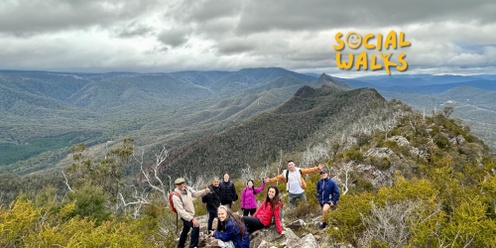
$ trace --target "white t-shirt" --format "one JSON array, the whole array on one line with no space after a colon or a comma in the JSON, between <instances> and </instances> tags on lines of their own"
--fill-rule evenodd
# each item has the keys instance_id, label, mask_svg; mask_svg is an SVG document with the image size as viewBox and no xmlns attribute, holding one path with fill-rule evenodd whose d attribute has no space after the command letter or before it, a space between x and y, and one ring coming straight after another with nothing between
<instances>
[{"instance_id":1,"label":"white t-shirt","mask_svg":"<svg viewBox=\"0 0 496 248\"><path fill-rule=\"evenodd\" d=\"M304 192L304 190L301 186L301 185L300 179L301 175L298 167L295 171L289 171L288 176L286 188L289 193L294 194L300 194ZM283 173L286 174L286 172Z\"/></svg>"}]
</instances>

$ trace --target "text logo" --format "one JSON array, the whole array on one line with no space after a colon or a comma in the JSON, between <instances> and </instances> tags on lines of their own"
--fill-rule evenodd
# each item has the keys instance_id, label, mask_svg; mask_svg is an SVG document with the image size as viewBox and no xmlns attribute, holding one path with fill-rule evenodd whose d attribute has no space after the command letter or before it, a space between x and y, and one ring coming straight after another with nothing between
<instances>
[{"instance_id":1,"label":"text logo","mask_svg":"<svg viewBox=\"0 0 496 248\"><path fill-rule=\"evenodd\" d=\"M406 56L402 51L394 60L393 52L389 52L390 48L396 51L400 48L411 46L411 42L407 41L403 32L398 33L393 30L388 33L386 37L379 33L377 35L370 33L367 34L362 37L358 32L348 32L344 38L342 33L338 32L335 36L336 41L338 44L333 46L336 51L336 63L339 69L349 70L354 67L357 71L362 69L367 71L369 68L373 71L384 69L390 75L390 67L395 67L398 71L403 72L408 69L408 62L405 60ZM350 52L348 57L348 61L344 60L341 51L346 47L355 50L363 46L368 51L363 51L357 54ZM371 50L377 51L377 53L369 54ZM382 63L378 62L378 57L381 57ZM382 49L386 50L384 53Z\"/></svg>"}]
</instances>

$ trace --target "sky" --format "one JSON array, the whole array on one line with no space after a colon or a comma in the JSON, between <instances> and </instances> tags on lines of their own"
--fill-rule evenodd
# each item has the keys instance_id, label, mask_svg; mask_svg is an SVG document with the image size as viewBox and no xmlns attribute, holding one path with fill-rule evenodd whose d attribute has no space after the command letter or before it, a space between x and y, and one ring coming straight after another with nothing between
<instances>
[{"instance_id":1,"label":"sky","mask_svg":"<svg viewBox=\"0 0 496 248\"><path fill-rule=\"evenodd\" d=\"M381 52L392 53L392 60L397 60L400 53L404 54L409 69L401 72L393 68L390 74L415 73L446 74L467 74L494 73L496 66L496 1L492 0L403 0L389 1L351 0L347 1L325 0L290 1L286 0L92 0L1 0L0 5L0 69L87 72L131 71L138 72L166 72L188 70L234 70L257 67L280 67L299 72L350 76L362 74L386 75L385 70L340 70L336 63L336 33L341 32L344 36L351 31L362 35L375 34L370 43L377 41L378 33L386 36L390 31L403 32L411 46L385 49ZM347 47L341 52L347 59L350 52L357 56L364 51L369 59L373 55L379 56L379 51L362 47L356 50Z\"/></svg>"}]
</instances>

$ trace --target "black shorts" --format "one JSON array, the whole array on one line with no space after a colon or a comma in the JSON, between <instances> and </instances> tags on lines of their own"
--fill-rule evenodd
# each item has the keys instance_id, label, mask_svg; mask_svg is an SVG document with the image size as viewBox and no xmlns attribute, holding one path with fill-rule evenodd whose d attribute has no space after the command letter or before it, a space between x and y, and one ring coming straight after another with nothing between
<instances>
[{"instance_id":1,"label":"black shorts","mask_svg":"<svg viewBox=\"0 0 496 248\"><path fill-rule=\"evenodd\" d=\"M321 208L326 204L328 204L332 209L335 205L336 204L332 205L331 206L331 202L326 202L324 203L320 203Z\"/></svg>"}]
</instances>

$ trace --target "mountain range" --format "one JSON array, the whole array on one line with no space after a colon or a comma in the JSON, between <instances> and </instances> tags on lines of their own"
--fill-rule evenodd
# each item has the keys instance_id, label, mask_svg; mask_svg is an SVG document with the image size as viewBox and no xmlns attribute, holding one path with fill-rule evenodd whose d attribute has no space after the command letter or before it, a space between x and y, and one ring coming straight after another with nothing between
<instances>
[{"instance_id":1,"label":"mountain range","mask_svg":"<svg viewBox=\"0 0 496 248\"><path fill-rule=\"evenodd\" d=\"M398 99L420 110L430 111L448 106L455 106L453 115L468 122L476 133L483 134L483 139L494 149L496 142L494 121L496 77L491 75L464 76L400 75L394 77L380 76L345 79L322 74L319 78L279 68L251 68L232 72L224 71L187 71L167 73L134 73L124 72L102 73L65 73L34 71L0 71L0 161L0 172L24 174L63 165L62 161L73 145L84 142L90 146L100 144L111 145L124 137L134 137L137 145L150 151L162 146L178 149L171 153L171 159L179 163L198 163L194 155L186 162L180 153L205 143L228 139L231 145L242 137L232 138L232 133L245 133L251 138L262 133L250 131L262 127L275 127L268 129L276 134L282 130L292 130L293 138L268 139L260 143L267 135L254 139L258 144L251 144L250 153L236 163L264 164L274 160L279 153L295 149L302 152L315 135L329 135L328 128L321 127L319 123L331 123L344 115L351 124L356 121L348 112L355 107L368 112L375 101L386 106L384 99ZM325 111L315 117L315 109ZM321 102L323 94L328 97ZM214 160L207 163L220 163Z\"/></svg>"},{"instance_id":2,"label":"mountain range","mask_svg":"<svg viewBox=\"0 0 496 248\"><path fill-rule=\"evenodd\" d=\"M0 172L29 173L55 164L66 155L71 146L83 142L91 145L120 140L123 137L134 137L140 146L149 147L166 144L171 147L176 147L196 139L204 134L221 131L246 118L275 107L287 100L296 90L304 85L313 85L317 82L314 78L279 68L258 68L229 72L188 72L141 74L131 73L77 74L46 72L0 71L0 145L1 151Z\"/></svg>"},{"instance_id":3,"label":"mountain range","mask_svg":"<svg viewBox=\"0 0 496 248\"><path fill-rule=\"evenodd\" d=\"M319 88L315 89L309 86L305 86L299 89L293 97L274 110L262 113L232 127L223 132L203 137L191 144L172 151L165 162L168 166L163 173L175 175L187 172L194 177L205 173L205 168L218 175L225 171L230 171L233 175L238 176L242 168L249 166L254 169L267 166L274 162L287 157L287 154L302 153L310 146L325 142L332 136L338 136L354 124L359 123L369 118L382 119L387 119L387 115L392 115L392 109L383 97L373 89L346 89L342 86L328 80L327 76L321 76L318 81L323 85Z\"/></svg>"}]
</instances>

